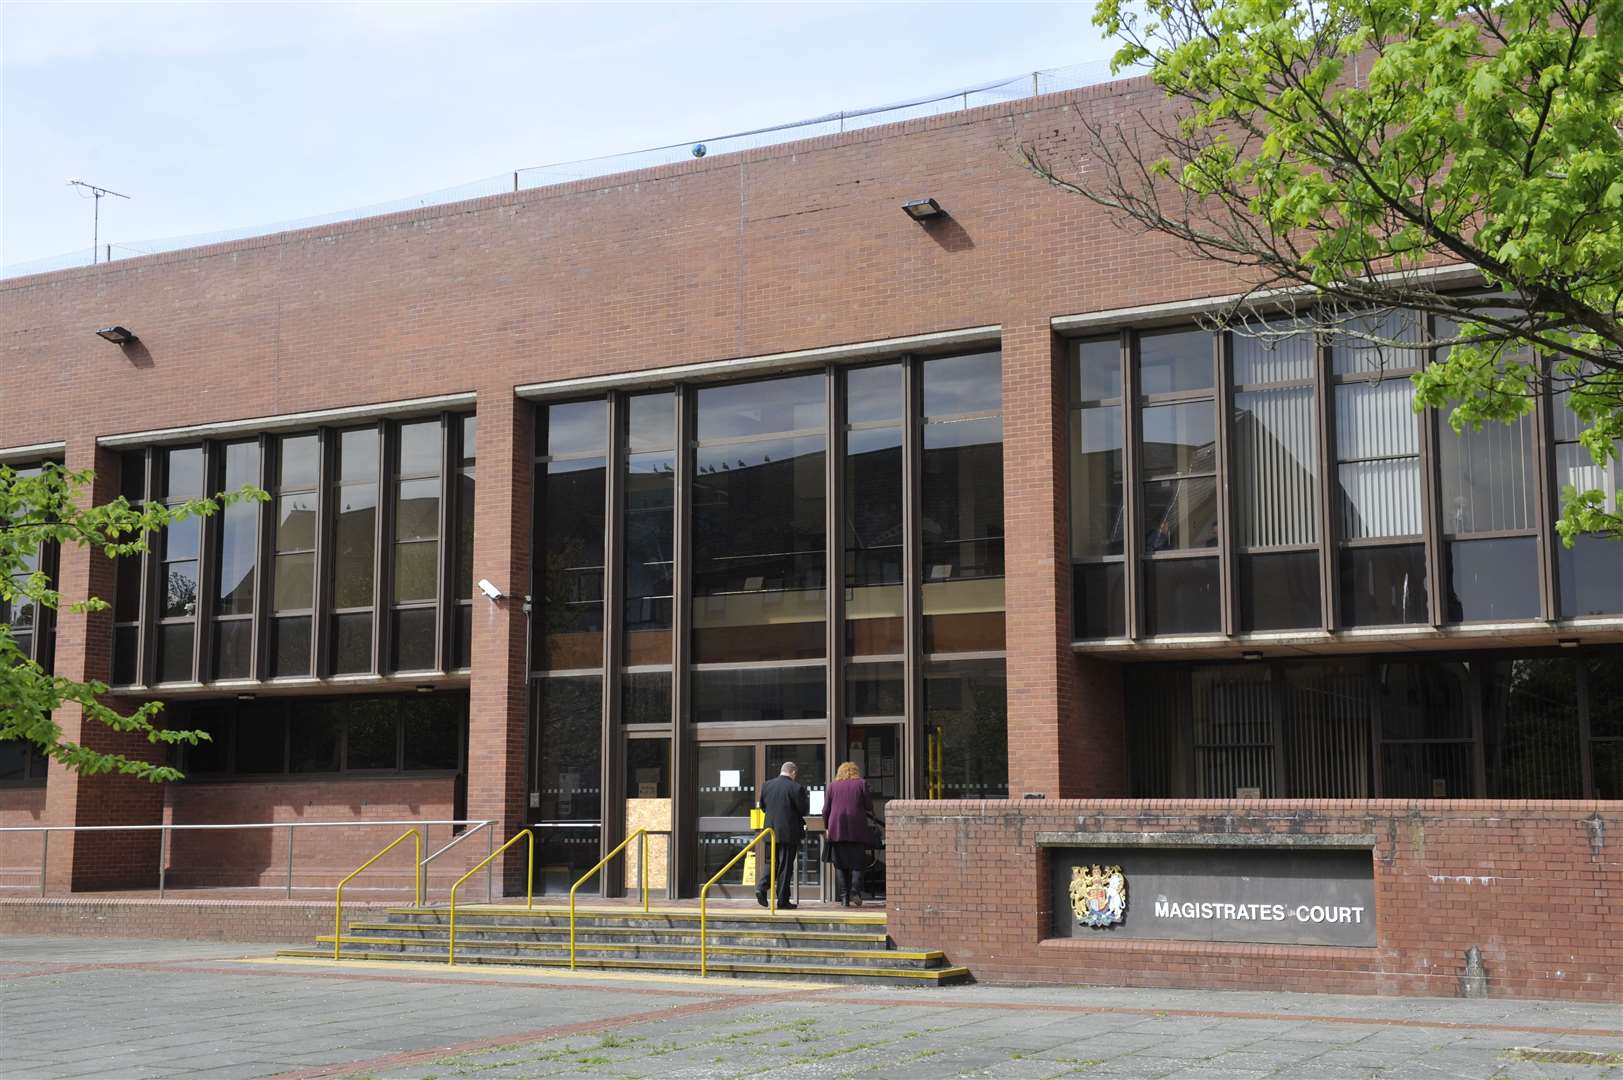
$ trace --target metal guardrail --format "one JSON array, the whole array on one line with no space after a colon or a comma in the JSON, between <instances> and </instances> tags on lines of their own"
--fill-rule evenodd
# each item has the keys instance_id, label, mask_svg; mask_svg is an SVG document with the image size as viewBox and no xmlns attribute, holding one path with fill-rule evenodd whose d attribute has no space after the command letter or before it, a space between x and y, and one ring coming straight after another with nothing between
<instances>
[{"instance_id":1,"label":"metal guardrail","mask_svg":"<svg viewBox=\"0 0 1623 1080\"><path fill-rule=\"evenodd\" d=\"M56 826L52 825L0 827L0 834L36 832L42 834L39 874L38 895L47 895L49 844L50 834L54 832L83 833L161 831L158 873L158 895L162 899L166 892L171 833L237 830L286 830L288 834L285 894L289 900L293 897L295 834L298 829L407 826L428 828L434 826L477 826L420 863L419 878L426 873L427 863L466 836L492 824L491 819L388 820L214 824L161 824L86 826ZM244 886L244 888L271 888L275 886ZM0 889L27 887L0 885ZM325 890L325 886L310 887Z\"/></svg>"},{"instance_id":2,"label":"metal guardrail","mask_svg":"<svg viewBox=\"0 0 1623 1080\"><path fill-rule=\"evenodd\" d=\"M528 838L528 866L526 876L526 910L533 910L534 865L535 861L535 838L532 829L526 828L517 833L459 879L451 888L449 906L448 949L447 965L454 965L455 957L457 889L471 877L522 838Z\"/></svg>"},{"instance_id":3,"label":"metal guardrail","mask_svg":"<svg viewBox=\"0 0 1623 1080\"><path fill-rule=\"evenodd\" d=\"M344 887L354 878L374 864L385 855L408 838L414 839L414 886L415 906L421 907L423 902L423 884L422 833L415 827L403 833L375 854L359 867L344 878L337 887L335 898L335 926L333 960L341 960L342 922L342 899Z\"/></svg>"},{"instance_id":4,"label":"metal guardrail","mask_svg":"<svg viewBox=\"0 0 1623 1080\"><path fill-rule=\"evenodd\" d=\"M649 913L650 907L647 842L649 835L656 834L670 835L669 830L654 830L639 828L627 836L611 851L577 880L572 886L569 895L569 958L571 971L576 969L576 902L578 890L624 850L634 839L641 838L641 856L639 882L641 889L644 914ZM667 862L668 867L670 853L668 849Z\"/></svg>"},{"instance_id":5,"label":"metal guardrail","mask_svg":"<svg viewBox=\"0 0 1623 1080\"><path fill-rule=\"evenodd\" d=\"M765 827L747 844L699 890L701 977L707 976L707 898L709 889L714 885L734 866L766 838L770 838L769 889L769 909L772 914L776 914L777 906L776 873L776 834L773 828Z\"/></svg>"}]
</instances>

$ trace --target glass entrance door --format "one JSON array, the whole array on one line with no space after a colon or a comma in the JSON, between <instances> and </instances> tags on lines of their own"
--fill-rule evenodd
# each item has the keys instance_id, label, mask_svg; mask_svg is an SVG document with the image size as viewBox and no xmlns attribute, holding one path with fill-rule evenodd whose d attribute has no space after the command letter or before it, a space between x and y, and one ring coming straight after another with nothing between
<instances>
[{"instance_id":1,"label":"glass entrance door","mask_svg":"<svg viewBox=\"0 0 1623 1080\"><path fill-rule=\"evenodd\" d=\"M848 757L860 770L873 803L875 816L883 827L888 802L902 796L901 725L892 723L851 725L847 735ZM886 891L886 865L883 828L880 829L880 846L872 851L865 870L863 886L868 895L875 898L884 898Z\"/></svg>"},{"instance_id":2,"label":"glass entrance door","mask_svg":"<svg viewBox=\"0 0 1623 1080\"><path fill-rule=\"evenodd\" d=\"M699 875L695 890L727 863L755 835L749 824L749 810L756 806L762 784L779 773L784 762L795 761L799 770L799 780L809 788L812 813L807 822L808 836L801 846L794 881L794 896L820 900L822 891L821 835L823 798L826 790L826 749L824 743L751 743L701 743L697 748L697 781L696 802ZM747 897L755 892L756 873L765 877L767 853L762 849L759 860L746 860L735 867L711 891L712 895Z\"/></svg>"}]
</instances>

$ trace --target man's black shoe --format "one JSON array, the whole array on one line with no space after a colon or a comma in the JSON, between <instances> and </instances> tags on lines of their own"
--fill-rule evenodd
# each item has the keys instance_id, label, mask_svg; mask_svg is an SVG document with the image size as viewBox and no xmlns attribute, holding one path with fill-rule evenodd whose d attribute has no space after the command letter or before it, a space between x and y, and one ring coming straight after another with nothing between
<instances>
[{"instance_id":1,"label":"man's black shoe","mask_svg":"<svg viewBox=\"0 0 1623 1080\"><path fill-rule=\"evenodd\" d=\"M766 897L758 894L756 898L759 905L763 907L768 907L768 902Z\"/></svg>"},{"instance_id":2,"label":"man's black shoe","mask_svg":"<svg viewBox=\"0 0 1623 1080\"><path fill-rule=\"evenodd\" d=\"M779 903L777 907L778 910L793 910L797 909L797 904L790 902Z\"/></svg>"}]
</instances>

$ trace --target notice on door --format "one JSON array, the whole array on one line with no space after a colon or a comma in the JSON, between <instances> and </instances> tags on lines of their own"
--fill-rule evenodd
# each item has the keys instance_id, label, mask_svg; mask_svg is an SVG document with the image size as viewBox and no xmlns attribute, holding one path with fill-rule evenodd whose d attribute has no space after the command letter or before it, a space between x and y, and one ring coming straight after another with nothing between
<instances>
[{"instance_id":1,"label":"notice on door","mask_svg":"<svg viewBox=\"0 0 1623 1080\"><path fill-rule=\"evenodd\" d=\"M1184 940L1350 946L1376 945L1372 852L1367 850L1143 847L1079 848L1050 848L1053 905L1053 936Z\"/></svg>"}]
</instances>

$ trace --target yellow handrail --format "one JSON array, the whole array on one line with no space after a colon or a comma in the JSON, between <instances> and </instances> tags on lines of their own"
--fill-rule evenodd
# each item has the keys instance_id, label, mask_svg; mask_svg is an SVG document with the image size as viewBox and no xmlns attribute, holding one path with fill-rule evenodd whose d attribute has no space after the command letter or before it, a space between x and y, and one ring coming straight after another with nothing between
<instances>
[{"instance_id":1,"label":"yellow handrail","mask_svg":"<svg viewBox=\"0 0 1623 1080\"><path fill-rule=\"evenodd\" d=\"M768 827L763 829L700 889L701 935L701 977L707 976L707 894L709 889L764 838L770 837L769 892L771 913L776 913L776 834L774 828Z\"/></svg>"},{"instance_id":2,"label":"yellow handrail","mask_svg":"<svg viewBox=\"0 0 1623 1080\"><path fill-rule=\"evenodd\" d=\"M576 891L628 846L632 840L641 837L641 870L640 879L644 914L650 911L647 851L649 828L639 828L630 834L572 885L569 896L569 950L570 970L576 970Z\"/></svg>"},{"instance_id":3,"label":"yellow handrail","mask_svg":"<svg viewBox=\"0 0 1623 1080\"><path fill-rule=\"evenodd\" d=\"M504 852L521 838L528 838L528 864L526 878L526 888L527 910L533 910L533 890L535 843L533 832L527 828L518 832L460 878L452 887L450 893L448 946L448 965L454 965L456 925L456 893L460 886Z\"/></svg>"},{"instance_id":4,"label":"yellow handrail","mask_svg":"<svg viewBox=\"0 0 1623 1080\"><path fill-rule=\"evenodd\" d=\"M333 958L337 962L341 957L342 917L342 894L345 887L352 879L371 866L386 854L409 837L414 838L415 845L414 872L414 884L415 906L421 907L423 900L423 886L421 868L422 836L420 831L414 828L406 831L343 879L337 887L335 901L335 926Z\"/></svg>"}]
</instances>

